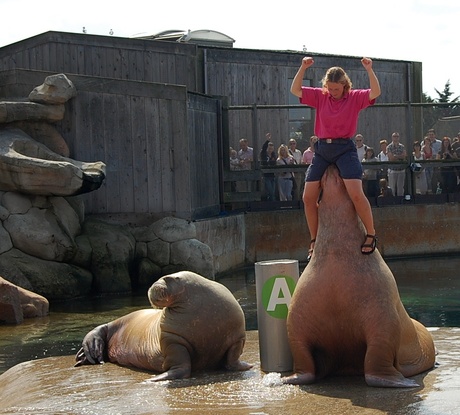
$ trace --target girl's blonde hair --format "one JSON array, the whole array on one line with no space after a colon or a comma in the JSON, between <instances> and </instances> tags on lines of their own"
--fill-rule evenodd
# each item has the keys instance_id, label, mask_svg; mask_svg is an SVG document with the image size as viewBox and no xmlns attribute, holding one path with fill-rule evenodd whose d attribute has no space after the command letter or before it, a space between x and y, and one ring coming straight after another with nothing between
<instances>
[{"instance_id":1,"label":"girl's blonde hair","mask_svg":"<svg viewBox=\"0 0 460 415\"><path fill-rule=\"evenodd\" d=\"M327 83L329 82L342 84L344 87L344 93L348 93L352 87L352 83L349 77L342 67L332 67L327 70L325 75L322 80L323 93L327 93Z\"/></svg>"}]
</instances>

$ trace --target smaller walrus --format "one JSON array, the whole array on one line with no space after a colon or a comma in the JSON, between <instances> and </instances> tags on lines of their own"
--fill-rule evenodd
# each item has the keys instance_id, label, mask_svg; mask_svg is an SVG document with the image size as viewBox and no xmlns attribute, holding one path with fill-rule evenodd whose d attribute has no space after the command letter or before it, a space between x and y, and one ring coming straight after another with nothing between
<instances>
[{"instance_id":1,"label":"smaller walrus","mask_svg":"<svg viewBox=\"0 0 460 415\"><path fill-rule=\"evenodd\" d=\"M108 323L98 326L86 335L76 356L77 365L102 363L106 361L162 373L152 378L153 381L188 378L192 371L225 368L229 370L242 371L249 369L253 366L238 359L242 353L246 338L244 314L238 302L226 287L192 272L183 271L162 277L149 288L148 297L151 304L162 309L146 309L133 312Z\"/></svg>"}]
</instances>

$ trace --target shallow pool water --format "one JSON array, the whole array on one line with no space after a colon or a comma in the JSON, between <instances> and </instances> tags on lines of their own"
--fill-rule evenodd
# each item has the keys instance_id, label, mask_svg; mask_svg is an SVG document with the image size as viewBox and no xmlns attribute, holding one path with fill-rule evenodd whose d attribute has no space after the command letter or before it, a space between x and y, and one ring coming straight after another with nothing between
<instances>
[{"instance_id":1,"label":"shallow pool water","mask_svg":"<svg viewBox=\"0 0 460 415\"><path fill-rule=\"evenodd\" d=\"M146 291L130 296L115 296L95 298L88 300L69 301L50 305L50 315L44 318L30 319L18 326L0 326L0 374L20 362L53 356L71 355L76 353L85 334L97 325L107 322L137 309L149 307ZM406 260L388 261L389 266L395 276L402 300L410 316L418 320L427 327L460 327L460 259L452 258L426 258ZM218 279L231 290L240 303L246 315L247 330L257 330L255 277L254 267L250 267Z\"/></svg>"}]
</instances>

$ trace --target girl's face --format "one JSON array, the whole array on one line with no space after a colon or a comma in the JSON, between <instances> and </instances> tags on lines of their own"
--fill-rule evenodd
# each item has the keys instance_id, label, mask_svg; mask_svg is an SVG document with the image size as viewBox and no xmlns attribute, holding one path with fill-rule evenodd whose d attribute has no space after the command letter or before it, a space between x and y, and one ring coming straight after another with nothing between
<instances>
[{"instance_id":1,"label":"girl's face","mask_svg":"<svg viewBox=\"0 0 460 415\"><path fill-rule=\"evenodd\" d=\"M344 85L339 83L329 82L327 82L327 89L329 93L334 99L338 100L342 98L344 94Z\"/></svg>"}]
</instances>

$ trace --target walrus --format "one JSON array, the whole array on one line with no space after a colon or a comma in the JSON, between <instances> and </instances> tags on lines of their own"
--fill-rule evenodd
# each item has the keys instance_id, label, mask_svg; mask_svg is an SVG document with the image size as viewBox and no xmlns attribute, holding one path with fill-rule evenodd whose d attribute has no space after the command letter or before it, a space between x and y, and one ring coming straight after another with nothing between
<instances>
[{"instance_id":1,"label":"walrus","mask_svg":"<svg viewBox=\"0 0 460 415\"><path fill-rule=\"evenodd\" d=\"M184 271L164 276L152 285L148 291L148 298L153 307L158 307L162 309L146 309L135 311L94 329L84 337L81 348L76 355L76 366L101 363L105 361L161 373L150 379L154 381L189 378L192 371L217 369L222 368L235 371L242 371L250 369L252 365L239 360L242 353L246 338L244 314L239 304L230 291L220 283L212 281L192 272Z\"/></svg>"},{"instance_id":2,"label":"walrus","mask_svg":"<svg viewBox=\"0 0 460 415\"><path fill-rule=\"evenodd\" d=\"M316 244L312 258L300 277L290 304L287 320L288 339L293 356L294 374L282 378L285 384L309 384L328 375L364 375L367 384L376 387L414 387L419 385L413 380L407 378L433 368L435 361L435 349L431 335L421 323L409 317L401 301L393 274L377 250L372 255L363 255L360 250L365 237L364 228L345 189L344 184L335 166L330 166L321 180L322 194L318 205L319 225Z\"/></svg>"}]
</instances>

